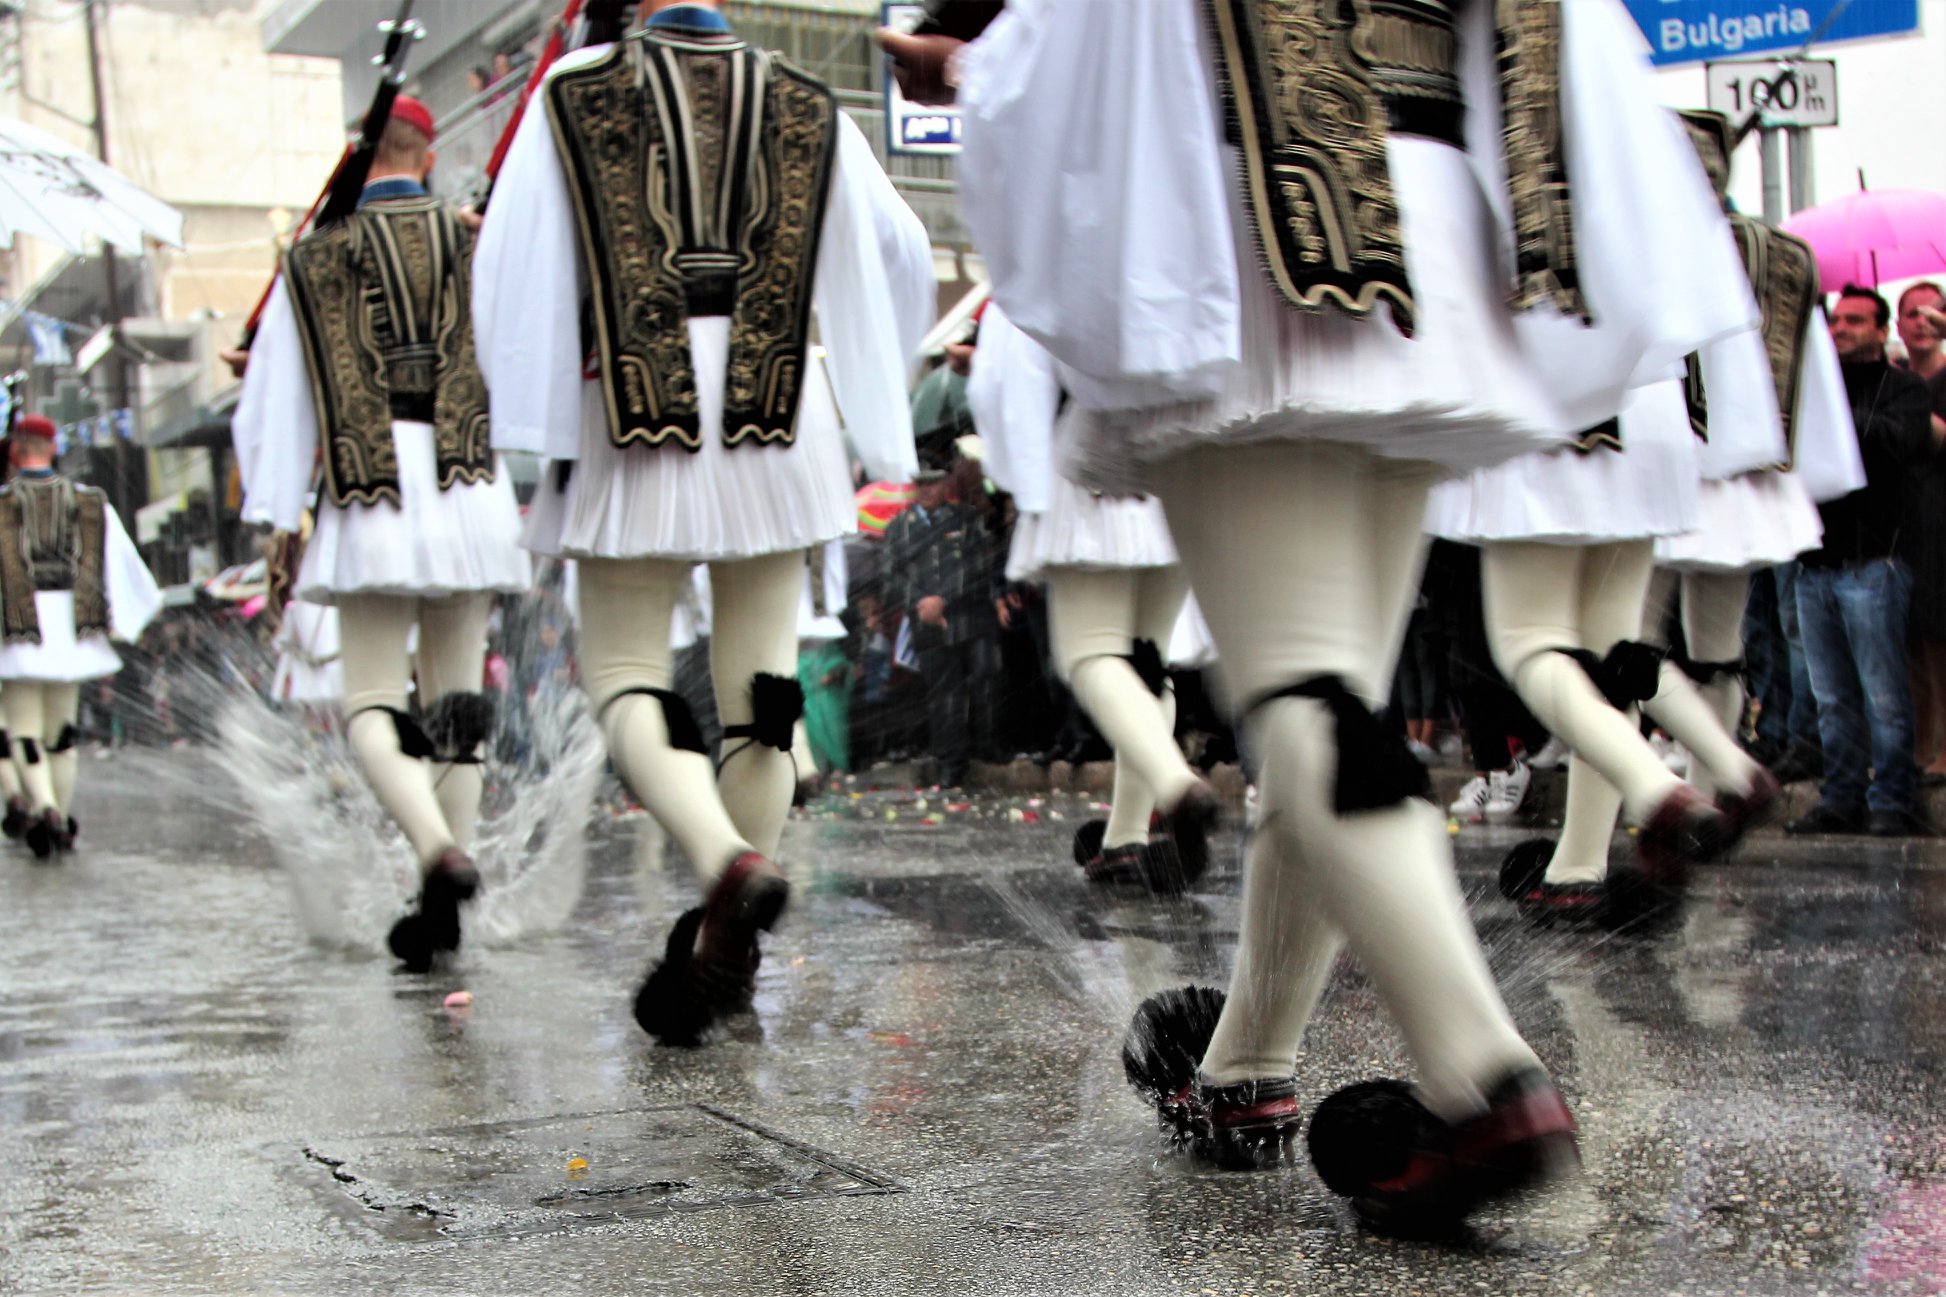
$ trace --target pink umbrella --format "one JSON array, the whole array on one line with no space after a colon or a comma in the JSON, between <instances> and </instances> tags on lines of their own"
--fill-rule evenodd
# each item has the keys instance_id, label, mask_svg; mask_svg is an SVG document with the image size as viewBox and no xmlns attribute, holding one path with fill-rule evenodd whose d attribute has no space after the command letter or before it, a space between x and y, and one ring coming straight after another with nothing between
<instances>
[{"instance_id":1,"label":"pink umbrella","mask_svg":"<svg viewBox=\"0 0 1946 1297\"><path fill-rule=\"evenodd\" d=\"M1865 190L1800 212L1784 222L1785 230L1808 241L1817 254L1822 290L1834 293L1850 282L1876 286L1882 282L1946 271L1946 195L1923 190Z\"/></svg>"}]
</instances>

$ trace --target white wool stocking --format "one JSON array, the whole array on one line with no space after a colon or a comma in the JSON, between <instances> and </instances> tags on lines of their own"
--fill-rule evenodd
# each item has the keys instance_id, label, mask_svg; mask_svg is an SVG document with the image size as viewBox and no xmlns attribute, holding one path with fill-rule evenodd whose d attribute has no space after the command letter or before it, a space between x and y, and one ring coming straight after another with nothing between
<instances>
[{"instance_id":1,"label":"white wool stocking","mask_svg":"<svg viewBox=\"0 0 1946 1297\"><path fill-rule=\"evenodd\" d=\"M1482 546L1482 579L1485 620L1496 664L1535 716L1593 769L1622 791L1624 813L1631 823L1642 823L1682 781L1667 768L1641 734L1633 714L1612 708L1578 663L1559 650L1585 648L1602 657L1618 642L1638 638L1652 568L1653 541L1644 540L1581 546L1499 542Z\"/></svg>"},{"instance_id":2,"label":"white wool stocking","mask_svg":"<svg viewBox=\"0 0 1946 1297\"><path fill-rule=\"evenodd\" d=\"M1701 687L1671 662L1662 668L1660 691L1643 709L1659 726L1688 749L1693 760L1689 780L1710 797L1720 788L1741 793L1749 791L1759 766L1733 739L1742 705L1741 681L1734 675L1723 676ZM1747 575L1692 572L1677 573L1658 570L1649 603L1653 615L1644 621L1658 642L1671 601L1680 596L1685 641L1691 658L1700 662L1724 662L1739 659L1742 653L1741 621L1749 587Z\"/></svg>"},{"instance_id":3,"label":"white wool stocking","mask_svg":"<svg viewBox=\"0 0 1946 1297\"><path fill-rule=\"evenodd\" d=\"M63 751L55 751L52 747L63 733L70 733L78 720L80 685L73 682L50 683L45 686L44 725L47 734L46 753L55 807L65 814L71 811L74 790L78 779L79 753L77 748L71 747Z\"/></svg>"},{"instance_id":4,"label":"white wool stocking","mask_svg":"<svg viewBox=\"0 0 1946 1297\"><path fill-rule=\"evenodd\" d=\"M52 682L9 680L5 685L9 707L11 756L21 787L34 815L62 805L57 796L49 745L60 730L55 693L65 688L74 697L73 687Z\"/></svg>"},{"instance_id":5,"label":"white wool stocking","mask_svg":"<svg viewBox=\"0 0 1946 1297\"><path fill-rule=\"evenodd\" d=\"M8 751L0 756L0 800L8 801L24 792L15 766L11 745L10 719L5 707L4 699L0 699L0 731L6 731L10 734ZM19 686L10 684L9 691Z\"/></svg>"},{"instance_id":6,"label":"white wool stocking","mask_svg":"<svg viewBox=\"0 0 1946 1297\"><path fill-rule=\"evenodd\" d=\"M795 681L798 651L797 614L806 565L803 550L709 564L713 610L710 658L719 715L725 728L753 721L752 679L759 672ZM743 837L765 856L775 859L793 798L798 771L792 753L744 738L725 737L717 780L722 805Z\"/></svg>"},{"instance_id":7,"label":"white wool stocking","mask_svg":"<svg viewBox=\"0 0 1946 1297\"><path fill-rule=\"evenodd\" d=\"M1202 1066L1214 1082L1289 1075L1341 934L1405 1037L1428 1105L1453 1119L1484 1108L1486 1091L1512 1070L1535 1062L1499 997L1458 887L1442 816L1423 801L1340 815L1333 807L1338 748L1330 711L1313 699L1287 698L1256 708L1246 723L1262 757L1262 840L1246 861L1245 910L1230 997ZM1226 682L1240 704L1318 675L1337 674L1367 706L1383 702L1420 575L1424 500L1435 470L1325 443L1284 441L1245 446L1196 448L1164 464L1159 490L1179 552L1223 660Z\"/></svg>"},{"instance_id":8,"label":"white wool stocking","mask_svg":"<svg viewBox=\"0 0 1946 1297\"><path fill-rule=\"evenodd\" d=\"M669 642L673 611L692 565L683 561L652 559L585 559L580 562L581 661L583 682L607 742L610 757L633 793L683 851L707 889L733 859L754 848L725 812L709 754L671 747L661 699L631 690L673 688L673 655Z\"/></svg>"},{"instance_id":9,"label":"white wool stocking","mask_svg":"<svg viewBox=\"0 0 1946 1297\"><path fill-rule=\"evenodd\" d=\"M428 712L441 699L452 693L482 692L488 623L493 598L488 592L419 601L418 683L422 712ZM455 845L463 852L471 852L484 791L484 766L475 762L435 762L432 767L437 800ZM482 758L482 749L471 754Z\"/></svg>"},{"instance_id":10,"label":"white wool stocking","mask_svg":"<svg viewBox=\"0 0 1946 1297\"><path fill-rule=\"evenodd\" d=\"M1174 694L1166 689L1158 699L1127 660L1136 639L1149 639L1165 653L1188 590L1180 567L1111 570L1052 568L1046 572L1051 654L1056 670L1116 753L1115 789L1103 846L1120 846L1147 842L1150 813L1159 805L1172 808L1198 779L1174 739Z\"/></svg>"},{"instance_id":11,"label":"white wool stocking","mask_svg":"<svg viewBox=\"0 0 1946 1297\"><path fill-rule=\"evenodd\" d=\"M394 714L408 710L411 660L408 650L411 633L419 618L420 601L410 596L344 595L338 596L348 740L378 801L404 833L423 871L444 851L458 845L440 803L430 762L404 754Z\"/></svg>"}]
</instances>

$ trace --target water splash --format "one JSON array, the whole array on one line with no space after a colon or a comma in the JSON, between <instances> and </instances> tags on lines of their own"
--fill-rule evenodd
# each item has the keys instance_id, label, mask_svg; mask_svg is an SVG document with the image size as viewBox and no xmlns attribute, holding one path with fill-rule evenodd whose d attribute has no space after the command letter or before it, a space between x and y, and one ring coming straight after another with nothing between
<instances>
[{"instance_id":1,"label":"water splash","mask_svg":"<svg viewBox=\"0 0 1946 1297\"><path fill-rule=\"evenodd\" d=\"M276 709L259 697L230 692L217 709L215 763L232 777L243 808L290 881L297 914L310 940L325 947L374 956L383 953L386 933L415 897L419 882L407 846L378 804L341 734L307 725L303 713ZM535 699L519 760L489 760L486 770L488 792L473 853L485 887L465 918L469 938L488 946L501 946L563 925L581 894L588 862L584 829L603 774L604 746L578 691L559 691Z\"/></svg>"}]
</instances>

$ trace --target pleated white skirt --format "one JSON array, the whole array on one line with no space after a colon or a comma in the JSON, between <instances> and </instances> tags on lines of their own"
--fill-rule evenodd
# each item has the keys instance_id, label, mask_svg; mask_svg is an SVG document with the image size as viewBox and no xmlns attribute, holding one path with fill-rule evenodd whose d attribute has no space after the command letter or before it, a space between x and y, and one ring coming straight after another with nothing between
<instances>
[{"instance_id":1,"label":"pleated white skirt","mask_svg":"<svg viewBox=\"0 0 1946 1297\"><path fill-rule=\"evenodd\" d=\"M1822 528L1820 513L1794 473L1758 472L1722 481L1702 481L1699 491L1700 525L1692 532L1656 540L1656 564L1674 569L1726 573L1745 573L1793 559L1821 544Z\"/></svg>"},{"instance_id":2,"label":"pleated white skirt","mask_svg":"<svg viewBox=\"0 0 1946 1297\"><path fill-rule=\"evenodd\" d=\"M74 630L73 596L71 591L42 591L35 594L35 606L41 638L41 644L20 643L0 647L0 680L71 683L115 675L124 665L105 635L96 634L77 641Z\"/></svg>"},{"instance_id":3,"label":"pleated white skirt","mask_svg":"<svg viewBox=\"0 0 1946 1297\"><path fill-rule=\"evenodd\" d=\"M1243 360L1214 399L1078 417L1063 459L1066 471L1087 485L1119 492L1141 487L1147 466L1194 445L1299 438L1345 441L1387 456L1430 461L1459 471L1493 463L1559 440L1545 375L1518 339L1501 274L1494 220L1474 171L1463 151L1430 140L1394 136L1387 148L1418 311L1413 338L1402 336L1383 312L1358 320L1330 308L1316 312L1296 311L1274 292L1260 267L1249 223L1239 209L1233 222L1241 283Z\"/></svg>"},{"instance_id":4,"label":"pleated white skirt","mask_svg":"<svg viewBox=\"0 0 1946 1297\"><path fill-rule=\"evenodd\" d=\"M329 606L342 594L433 597L478 591L520 592L531 584L530 562L519 544L520 517L511 479L501 466L492 481L439 489L430 424L397 420L392 427L398 462L401 504L319 506L315 531L303 557L295 592L299 599Z\"/></svg>"},{"instance_id":5,"label":"pleated white skirt","mask_svg":"<svg viewBox=\"0 0 1946 1297\"><path fill-rule=\"evenodd\" d=\"M1021 513L1015 525L1005 574L1010 581L1034 581L1049 567L1110 570L1172 566L1179 561L1158 499L1152 496L1108 496L1098 494L1056 475L1050 487L1050 507L1043 513Z\"/></svg>"},{"instance_id":6,"label":"pleated white skirt","mask_svg":"<svg viewBox=\"0 0 1946 1297\"><path fill-rule=\"evenodd\" d=\"M1699 524L1697 443L1691 430L1680 384L1670 381L1631 390L1621 416L1622 450L1598 449L1586 453L1562 449L1530 454L1435 485L1429 499L1425 529L1432 536L1473 544L1514 541L1584 545L1667 536L1689 532Z\"/></svg>"},{"instance_id":7,"label":"pleated white skirt","mask_svg":"<svg viewBox=\"0 0 1946 1297\"><path fill-rule=\"evenodd\" d=\"M550 466L530 510L525 544L536 553L570 557L712 559L746 558L807 548L856 531L856 509L840 419L822 363L808 363L794 442L790 445L725 445L721 433L730 321L724 316L690 320L691 353L698 384L702 445L694 453L676 445L615 447L608 436L600 389L593 381L582 384L583 412L579 456L562 491Z\"/></svg>"}]
</instances>

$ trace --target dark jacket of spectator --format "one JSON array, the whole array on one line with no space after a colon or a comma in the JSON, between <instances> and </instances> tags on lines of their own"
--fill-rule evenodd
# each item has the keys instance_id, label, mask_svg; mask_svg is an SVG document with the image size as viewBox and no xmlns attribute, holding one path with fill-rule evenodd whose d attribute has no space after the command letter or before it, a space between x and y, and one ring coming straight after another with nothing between
<instances>
[{"instance_id":1,"label":"dark jacket of spectator","mask_svg":"<svg viewBox=\"0 0 1946 1297\"><path fill-rule=\"evenodd\" d=\"M915 503L901 512L887 528L886 578L890 604L904 613L911 623L914 648L921 651L934 645L993 638L997 633L995 567L990 549L994 542L980 512L970 505L949 501L929 510ZM919 614L920 600L935 596L943 599L946 628L928 624Z\"/></svg>"},{"instance_id":2,"label":"dark jacket of spectator","mask_svg":"<svg viewBox=\"0 0 1946 1297\"><path fill-rule=\"evenodd\" d=\"M1902 554L1910 541L1908 508L1915 476L1932 456L1931 397L1924 381L1881 360L1844 363L1842 368L1859 440L1868 485L1858 491L1819 506L1824 528L1823 546L1802 556L1807 567L1836 567Z\"/></svg>"}]
</instances>

